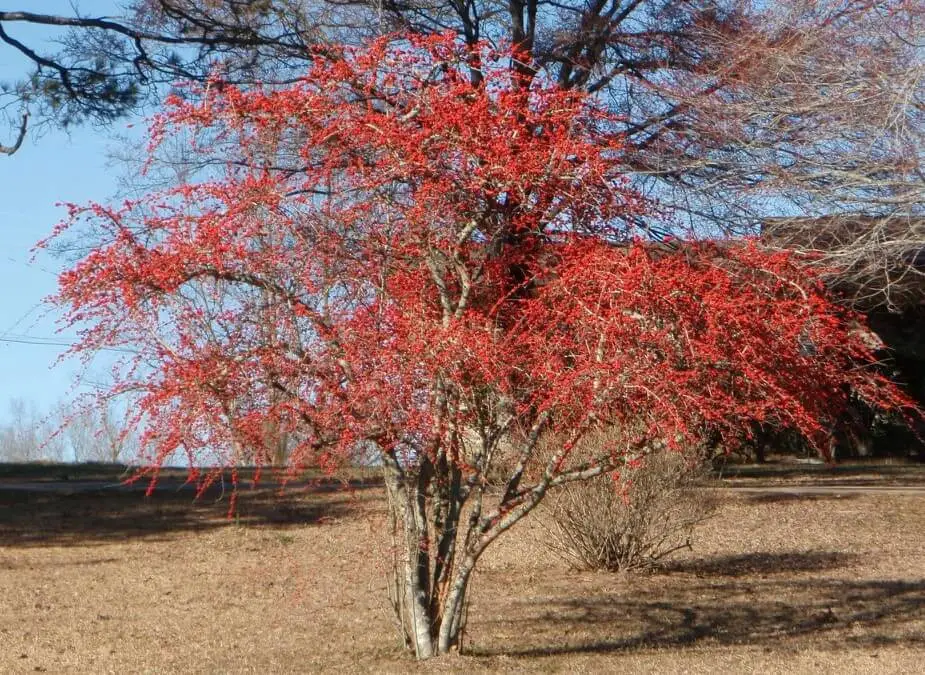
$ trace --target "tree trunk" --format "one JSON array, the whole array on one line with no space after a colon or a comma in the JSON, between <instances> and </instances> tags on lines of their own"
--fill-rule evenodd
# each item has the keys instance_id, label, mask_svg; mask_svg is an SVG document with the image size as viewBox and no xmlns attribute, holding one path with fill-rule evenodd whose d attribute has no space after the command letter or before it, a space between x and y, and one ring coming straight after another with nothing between
<instances>
[{"instance_id":1,"label":"tree trunk","mask_svg":"<svg viewBox=\"0 0 925 675\"><path fill-rule=\"evenodd\" d=\"M455 580L445 601L443 619L439 632L437 645L438 653L443 654L459 648L460 637L465 623L464 610L471 573L476 561L467 558L460 567L456 574Z\"/></svg>"},{"instance_id":2,"label":"tree trunk","mask_svg":"<svg viewBox=\"0 0 925 675\"><path fill-rule=\"evenodd\" d=\"M410 619L411 637L416 657L423 660L435 655L434 645L432 635L433 618L430 614L430 605L427 592L414 551L409 550L404 567L405 580L404 609Z\"/></svg>"},{"instance_id":3,"label":"tree trunk","mask_svg":"<svg viewBox=\"0 0 925 675\"><path fill-rule=\"evenodd\" d=\"M393 534L393 547L391 600L404 643L421 661L457 649L465 621L465 604L475 558L467 553L458 562L454 553L459 537L458 523L463 501L452 477L448 477L449 490L439 492L438 499L428 493L429 477L426 471L410 477L394 459L386 462L385 475Z\"/></svg>"}]
</instances>

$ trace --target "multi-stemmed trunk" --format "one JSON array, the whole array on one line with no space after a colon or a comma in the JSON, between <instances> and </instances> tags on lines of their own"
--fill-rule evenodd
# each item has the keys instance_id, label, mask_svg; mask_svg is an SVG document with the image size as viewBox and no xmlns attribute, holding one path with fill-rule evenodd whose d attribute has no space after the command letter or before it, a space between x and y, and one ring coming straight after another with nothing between
<instances>
[{"instance_id":1,"label":"multi-stemmed trunk","mask_svg":"<svg viewBox=\"0 0 925 675\"><path fill-rule=\"evenodd\" d=\"M460 469L444 464L437 469L427 461L413 473L403 470L393 459L386 464L385 475L392 531L392 577L390 587L390 598L406 647L414 651L417 658L425 659L458 649L465 624L465 608L469 584L481 547L472 545L480 519L470 506L465 525L459 526L469 492L463 484Z\"/></svg>"},{"instance_id":2,"label":"multi-stemmed trunk","mask_svg":"<svg viewBox=\"0 0 925 675\"><path fill-rule=\"evenodd\" d=\"M490 464L490 457L465 475L461 468L441 454L436 461L418 456L411 467L404 466L393 453L384 456L384 475L388 498L392 537L390 599L405 646L421 660L459 649L466 622L468 596L475 567L480 557L492 542L537 506L551 488L566 481L586 479L609 470L605 458L577 470L555 474L553 468L561 464L565 450L554 453L539 480L526 488L520 485L526 459L532 454L546 417L541 417L526 438L517 461L496 495L486 499L486 469Z\"/></svg>"}]
</instances>

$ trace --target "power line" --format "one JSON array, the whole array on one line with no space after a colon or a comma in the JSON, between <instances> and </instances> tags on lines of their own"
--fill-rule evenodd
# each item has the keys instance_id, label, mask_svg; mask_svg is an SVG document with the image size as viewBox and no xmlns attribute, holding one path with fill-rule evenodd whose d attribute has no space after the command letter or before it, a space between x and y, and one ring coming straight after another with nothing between
<instances>
[{"instance_id":1,"label":"power line","mask_svg":"<svg viewBox=\"0 0 925 675\"><path fill-rule=\"evenodd\" d=\"M0 342L9 343L33 345L56 346L72 348L76 346L74 343L58 340L54 338L48 338L33 336L5 336L0 338ZM97 350L102 351L136 354L137 351L126 348L110 347L98 347Z\"/></svg>"},{"instance_id":2,"label":"power line","mask_svg":"<svg viewBox=\"0 0 925 675\"><path fill-rule=\"evenodd\" d=\"M45 304L44 301L39 301L32 306L1 334L0 337L5 337L13 333L13 331L19 327L32 313L39 309ZM34 327L40 320L40 318L35 320L30 328Z\"/></svg>"},{"instance_id":3,"label":"power line","mask_svg":"<svg viewBox=\"0 0 925 675\"><path fill-rule=\"evenodd\" d=\"M5 336L0 338L0 342L4 342L22 344L44 345L55 346L66 346L68 347L75 346L71 343L44 338L10 337Z\"/></svg>"},{"instance_id":4,"label":"power line","mask_svg":"<svg viewBox=\"0 0 925 675\"><path fill-rule=\"evenodd\" d=\"M30 269L37 270L54 277L58 277L59 273L50 270L44 266L33 261L27 262L6 254L6 260L16 264L24 266Z\"/></svg>"}]
</instances>

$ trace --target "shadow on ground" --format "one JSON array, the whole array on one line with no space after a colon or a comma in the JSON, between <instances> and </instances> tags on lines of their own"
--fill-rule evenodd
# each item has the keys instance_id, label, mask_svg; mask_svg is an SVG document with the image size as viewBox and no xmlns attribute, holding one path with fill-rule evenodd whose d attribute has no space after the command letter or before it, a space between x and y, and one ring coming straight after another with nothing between
<instances>
[{"instance_id":1,"label":"shadow on ground","mask_svg":"<svg viewBox=\"0 0 925 675\"><path fill-rule=\"evenodd\" d=\"M669 562L663 567L666 573L686 573L701 577L708 576L742 577L754 575L789 574L826 571L849 566L860 562L860 555L838 552L804 551L791 551L780 553L756 553L724 556Z\"/></svg>"},{"instance_id":2,"label":"shadow on ground","mask_svg":"<svg viewBox=\"0 0 925 675\"><path fill-rule=\"evenodd\" d=\"M844 501L855 499L860 496L859 493L823 493L803 492L796 486L793 492L768 492L745 494L743 497L754 503L765 504L810 501Z\"/></svg>"},{"instance_id":3,"label":"shadow on ground","mask_svg":"<svg viewBox=\"0 0 925 675\"><path fill-rule=\"evenodd\" d=\"M796 648L880 647L896 644L908 647L925 646L925 580L911 582L887 580L858 581L849 579L809 578L804 573L818 573L854 565L858 557L835 552L792 552L779 554L761 553L711 558L678 564L654 584L628 580L626 590L617 593L584 587L566 597L555 595L524 600L510 599L511 608L492 607L493 615L513 618L486 621L491 624L470 653L481 656L505 654L526 657L605 653L634 650L737 645L768 646L791 644ZM517 640L502 642L495 636L518 635Z\"/></svg>"},{"instance_id":4,"label":"shadow on ground","mask_svg":"<svg viewBox=\"0 0 925 675\"><path fill-rule=\"evenodd\" d=\"M728 464L716 469L714 477L721 479L721 483L728 486L775 485L781 483L803 484L869 486L895 485L920 486L925 484L925 462L899 462L888 464L883 462L871 461L839 464L798 464L779 462L746 465Z\"/></svg>"},{"instance_id":5,"label":"shadow on ground","mask_svg":"<svg viewBox=\"0 0 925 675\"><path fill-rule=\"evenodd\" d=\"M4 490L0 484L0 546L88 545L129 538L169 538L185 531L202 531L236 524L281 527L310 524L345 516L368 496L370 485L328 486L314 489L241 489L233 516L229 514L230 493L214 489L197 500L193 491L168 487L160 488L149 498L141 491L103 490L72 493L16 490Z\"/></svg>"}]
</instances>

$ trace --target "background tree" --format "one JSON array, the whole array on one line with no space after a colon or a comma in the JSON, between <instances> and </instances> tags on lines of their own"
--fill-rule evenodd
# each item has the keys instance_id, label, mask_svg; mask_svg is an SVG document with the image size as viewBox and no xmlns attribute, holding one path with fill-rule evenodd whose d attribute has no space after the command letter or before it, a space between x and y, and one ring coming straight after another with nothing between
<instances>
[{"instance_id":1,"label":"background tree","mask_svg":"<svg viewBox=\"0 0 925 675\"><path fill-rule=\"evenodd\" d=\"M117 16L89 16L74 6L72 14L52 15L26 11L0 11L0 42L32 63L35 68L21 81L7 84L2 108L14 125L16 141L5 147L6 152L18 150L31 117L32 124L67 124L86 121L106 123L120 117L163 94L163 88L181 80L204 80L218 64L237 82L249 82L276 77L286 79L290 69L303 69L315 29L304 22L310 17L297 0L196 2L186 0L142 1L117 4ZM47 27L53 31L55 48L31 44L17 38L16 27L23 24Z\"/></svg>"},{"instance_id":2,"label":"background tree","mask_svg":"<svg viewBox=\"0 0 925 675\"><path fill-rule=\"evenodd\" d=\"M695 445L706 431L732 438L756 421L798 429L825 451L829 427L846 405L849 389L878 405L899 409L909 403L868 365L874 357L847 321L853 316L827 302L820 285L787 255L764 253L753 245L646 246L638 240L640 218L652 208L624 176L628 140L617 119L582 92L520 68L520 54L448 36L376 40L364 49L325 48L305 78L286 87L240 88L216 79L174 98L152 129L153 144L178 131L211 169L202 178L116 206L74 206L60 230L90 226L102 243L61 276L58 300L81 339L74 352L89 355L102 346L132 345L113 390L138 395L135 417L152 471L178 450L211 469L199 478L205 486L228 465L271 463L267 424L291 436L290 469L321 465L331 471L373 451L383 469L395 540L391 597L407 645L422 659L458 647L473 569L486 548L559 486L609 473L651 452ZM591 444L595 432L620 428L619 444ZM278 166L279 147L301 162L298 168ZM498 494L487 492L500 467L503 477Z\"/></svg>"},{"instance_id":3,"label":"background tree","mask_svg":"<svg viewBox=\"0 0 925 675\"><path fill-rule=\"evenodd\" d=\"M723 46L715 66L703 74L675 73L671 83L662 85L687 106L687 123L663 136L662 166L678 175L680 182L707 194L697 200L705 205L718 198L740 202L772 244L815 254L811 258L838 291L866 311L882 306L898 311L918 306L925 298L925 181L922 156L925 145L925 65L921 35L925 34L925 10L894 3L828 3L795 1L769 4L758 31L730 34L722 27L704 30L707 43ZM714 92L703 86L703 79L724 83ZM670 149L686 148L671 159Z\"/></svg>"},{"instance_id":4,"label":"background tree","mask_svg":"<svg viewBox=\"0 0 925 675\"><path fill-rule=\"evenodd\" d=\"M897 279L915 276L913 305L920 299L922 172L922 4L914 0L784 0L772 3L753 0L519 0L507 2L440 0L426 4L389 0L287 0L196 2L189 0L139 0L125 4L118 16L44 15L23 11L0 11L0 41L32 62L36 70L6 93L4 106L11 123L7 152L19 148L29 112L32 124L90 119L105 122L160 96L178 80L204 81L218 67L224 81L241 85L289 83L304 70L319 45L343 42L357 44L396 30L430 34L451 30L470 46L482 40L516 45L521 56L515 68L524 75L543 71L561 87L588 91L606 102L626 136L625 170L638 190L663 205L658 215L639 214L635 217L658 236L675 227L756 233L770 216L788 218L775 237L782 245L820 251L856 282L851 293L869 303L896 306L910 301L895 292ZM16 29L25 23L66 30L54 52L17 40ZM473 54L469 73L474 83L480 78L478 54ZM852 227L841 226L845 215L857 216Z\"/></svg>"},{"instance_id":5,"label":"background tree","mask_svg":"<svg viewBox=\"0 0 925 675\"><path fill-rule=\"evenodd\" d=\"M126 415L110 401L103 400L77 409L70 405L60 405L54 420L60 426L61 442L69 447L68 459L77 462L129 463L137 456L138 450L137 438L123 424Z\"/></svg>"},{"instance_id":6,"label":"background tree","mask_svg":"<svg viewBox=\"0 0 925 675\"><path fill-rule=\"evenodd\" d=\"M54 423L50 422L48 416L42 415L34 405L20 399L12 399L9 403L8 422L0 426L0 461L12 462L65 461L65 448L61 438L55 435L56 427Z\"/></svg>"}]
</instances>

